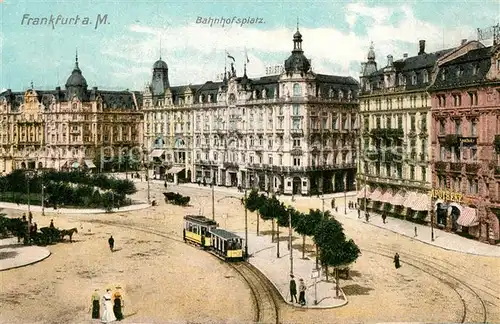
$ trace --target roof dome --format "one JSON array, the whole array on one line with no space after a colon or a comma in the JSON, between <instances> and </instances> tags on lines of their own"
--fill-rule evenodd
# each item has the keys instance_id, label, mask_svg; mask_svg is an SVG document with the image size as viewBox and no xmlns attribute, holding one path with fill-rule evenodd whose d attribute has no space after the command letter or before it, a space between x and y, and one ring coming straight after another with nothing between
<instances>
[{"instance_id":1,"label":"roof dome","mask_svg":"<svg viewBox=\"0 0 500 324\"><path fill-rule=\"evenodd\" d=\"M294 39L299 38L303 37L302 36L300 32L299 31L298 29L295 34L293 36Z\"/></svg>"},{"instance_id":2,"label":"roof dome","mask_svg":"<svg viewBox=\"0 0 500 324\"><path fill-rule=\"evenodd\" d=\"M303 53L299 53L295 52L285 61L285 70L287 73L296 71L299 72L307 72L309 71L311 66L309 61Z\"/></svg>"},{"instance_id":3,"label":"roof dome","mask_svg":"<svg viewBox=\"0 0 500 324\"><path fill-rule=\"evenodd\" d=\"M66 88L71 87L82 87L86 88L87 87L87 83L85 78L83 77L82 72L79 67L78 64L78 56L76 56L75 65L71 75L69 77L66 82Z\"/></svg>"},{"instance_id":4,"label":"roof dome","mask_svg":"<svg viewBox=\"0 0 500 324\"><path fill-rule=\"evenodd\" d=\"M162 60L161 61L161 57L159 60L154 63L153 68L154 69L168 69L168 67L167 63Z\"/></svg>"},{"instance_id":5,"label":"roof dome","mask_svg":"<svg viewBox=\"0 0 500 324\"><path fill-rule=\"evenodd\" d=\"M373 44L373 42L372 42L369 49L367 57L368 60L375 60L375 54Z\"/></svg>"}]
</instances>

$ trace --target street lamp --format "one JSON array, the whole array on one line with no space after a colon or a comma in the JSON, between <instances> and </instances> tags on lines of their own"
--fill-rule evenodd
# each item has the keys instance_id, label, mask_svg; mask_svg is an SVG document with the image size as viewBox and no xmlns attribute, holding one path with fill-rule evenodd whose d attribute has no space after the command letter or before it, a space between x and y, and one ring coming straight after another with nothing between
<instances>
[{"instance_id":1,"label":"street lamp","mask_svg":"<svg viewBox=\"0 0 500 324\"><path fill-rule=\"evenodd\" d=\"M34 174L32 171L26 171L26 175L27 189L27 195L28 211L28 215L29 215L31 211L30 210L30 181Z\"/></svg>"},{"instance_id":2,"label":"street lamp","mask_svg":"<svg viewBox=\"0 0 500 324\"><path fill-rule=\"evenodd\" d=\"M347 215L347 173L346 171L344 178L344 214Z\"/></svg>"},{"instance_id":3,"label":"street lamp","mask_svg":"<svg viewBox=\"0 0 500 324\"><path fill-rule=\"evenodd\" d=\"M149 172L149 160L147 165L145 160L147 152L146 148L143 145L143 164L145 175L145 176L147 183L147 198L148 204L151 204L150 191Z\"/></svg>"},{"instance_id":4,"label":"street lamp","mask_svg":"<svg viewBox=\"0 0 500 324\"><path fill-rule=\"evenodd\" d=\"M211 187L211 191L212 207L212 220L215 221L215 209L214 205L215 207L214 198L214 191L215 183L214 185L214 180L212 177Z\"/></svg>"},{"instance_id":5,"label":"street lamp","mask_svg":"<svg viewBox=\"0 0 500 324\"><path fill-rule=\"evenodd\" d=\"M246 206L247 192L246 187L245 185L244 198L244 206L245 226L245 245L244 250L245 248L244 255L245 260L248 256L248 215ZM228 198L237 199L239 202L241 199L240 197L232 196L225 196L217 200L218 203L224 199L230 199Z\"/></svg>"},{"instance_id":6,"label":"street lamp","mask_svg":"<svg viewBox=\"0 0 500 324\"><path fill-rule=\"evenodd\" d=\"M42 188L41 186L42 192L41 190L42 200L42 216L45 216L45 208L44 210L45 204L45 198L44 194L45 194L44 190L47 188L45 186L42 181Z\"/></svg>"}]
</instances>

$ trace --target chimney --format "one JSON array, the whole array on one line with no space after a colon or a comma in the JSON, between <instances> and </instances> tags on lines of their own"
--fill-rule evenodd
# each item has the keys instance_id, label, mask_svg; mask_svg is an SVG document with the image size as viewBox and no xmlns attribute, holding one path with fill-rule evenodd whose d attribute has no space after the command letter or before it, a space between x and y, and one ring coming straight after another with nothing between
<instances>
[{"instance_id":1,"label":"chimney","mask_svg":"<svg viewBox=\"0 0 500 324\"><path fill-rule=\"evenodd\" d=\"M408 57L408 53L404 53L403 56L403 60L406 60Z\"/></svg>"},{"instance_id":2,"label":"chimney","mask_svg":"<svg viewBox=\"0 0 500 324\"><path fill-rule=\"evenodd\" d=\"M425 40L419 40L419 51L418 55L426 54L425 53Z\"/></svg>"},{"instance_id":3,"label":"chimney","mask_svg":"<svg viewBox=\"0 0 500 324\"><path fill-rule=\"evenodd\" d=\"M392 67L393 65L393 57L392 55L388 55L387 58L387 65L388 67Z\"/></svg>"},{"instance_id":4,"label":"chimney","mask_svg":"<svg viewBox=\"0 0 500 324\"><path fill-rule=\"evenodd\" d=\"M464 45L467 41L467 39L462 39L461 41L461 45Z\"/></svg>"}]
</instances>

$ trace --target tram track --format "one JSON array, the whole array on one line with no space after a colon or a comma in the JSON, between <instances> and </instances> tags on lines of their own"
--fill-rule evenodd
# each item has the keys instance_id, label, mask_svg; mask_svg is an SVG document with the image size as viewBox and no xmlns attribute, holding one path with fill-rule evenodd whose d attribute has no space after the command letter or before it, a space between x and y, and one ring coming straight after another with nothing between
<instances>
[{"instance_id":1,"label":"tram track","mask_svg":"<svg viewBox=\"0 0 500 324\"><path fill-rule=\"evenodd\" d=\"M255 308L255 313L254 317L256 323L274 323L279 324L279 300L276 296L276 289L269 280L261 272L248 262L241 262L229 263L221 260L221 262L229 266L243 278L250 290L252 295ZM180 239L174 235L164 232L145 227L124 224L113 221L93 220L87 222L111 226L125 228L155 235L180 243L185 244L184 240ZM197 249L199 247L187 244L187 245ZM218 257L210 253L219 259Z\"/></svg>"},{"instance_id":2,"label":"tram track","mask_svg":"<svg viewBox=\"0 0 500 324\"><path fill-rule=\"evenodd\" d=\"M280 316L279 311L279 302L276 296L275 288L263 274L251 264L244 262L230 263L229 264L232 268L241 275L242 278L246 281L252 292L255 307L257 311L256 312L254 321L257 323L274 323L279 324L279 320Z\"/></svg>"},{"instance_id":3,"label":"tram track","mask_svg":"<svg viewBox=\"0 0 500 324\"><path fill-rule=\"evenodd\" d=\"M487 323L487 311L485 302L475 289L470 286L469 284L453 275L439 269L435 266L429 265L429 260L425 259L422 261L417 257L404 252L398 252L400 255L400 261L402 264L406 264L427 274L437 279L454 291L459 298L462 306L461 309L460 323L468 322L481 323ZM392 259L394 251L387 248L373 247L369 249L361 249L361 251L381 256Z\"/></svg>"}]
</instances>

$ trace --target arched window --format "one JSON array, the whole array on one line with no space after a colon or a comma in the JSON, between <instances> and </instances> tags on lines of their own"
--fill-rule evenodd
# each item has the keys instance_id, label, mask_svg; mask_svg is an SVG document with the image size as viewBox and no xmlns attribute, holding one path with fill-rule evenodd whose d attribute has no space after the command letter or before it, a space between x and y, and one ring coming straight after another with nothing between
<instances>
[{"instance_id":1,"label":"arched window","mask_svg":"<svg viewBox=\"0 0 500 324\"><path fill-rule=\"evenodd\" d=\"M330 88L328 93L328 97L331 98L333 98L334 94L333 88Z\"/></svg>"},{"instance_id":2,"label":"arched window","mask_svg":"<svg viewBox=\"0 0 500 324\"><path fill-rule=\"evenodd\" d=\"M422 73L423 82L426 83L430 82L429 81L429 76L427 70L424 70Z\"/></svg>"},{"instance_id":3,"label":"arched window","mask_svg":"<svg viewBox=\"0 0 500 324\"><path fill-rule=\"evenodd\" d=\"M293 95L294 97L299 96L301 96L301 88L299 84L297 83L296 82L293 86Z\"/></svg>"},{"instance_id":4,"label":"arched window","mask_svg":"<svg viewBox=\"0 0 500 324\"><path fill-rule=\"evenodd\" d=\"M412 73L411 77L411 81L412 85L416 85L417 83L417 76L415 72L413 73Z\"/></svg>"},{"instance_id":5,"label":"arched window","mask_svg":"<svg viewBox=\"0 0 500 324\"><path fill-rule=\"evenodd\" d=\"M72 109L75 110L77 109L77 104L75 103L72 104Z\"/></svg>"},{"instance_id":6,"label":"arched window","mask_svg":"<svg viewBox=\"0 0 500 324\"><path fill-rule=\"evenodd\" d=\"M266 99L267 95L267 90L264 88L262 91L262 98L265 99Z\"/></svg>"},{"instance_id":7,"label":"arched window","mask_svg":"<svg viewBox=\"0 0 500 324\"><path fill-rule=\"evenodd\" d=\"M344 94L343 90L339 90L338 95L340 100L344 98Z\"/></svg>"}]
</instances>

